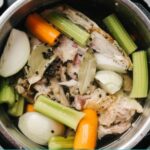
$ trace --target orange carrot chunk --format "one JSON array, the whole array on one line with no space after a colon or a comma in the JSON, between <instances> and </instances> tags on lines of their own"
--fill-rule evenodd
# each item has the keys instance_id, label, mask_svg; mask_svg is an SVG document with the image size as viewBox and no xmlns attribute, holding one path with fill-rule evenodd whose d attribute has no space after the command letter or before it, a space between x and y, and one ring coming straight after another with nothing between
<instances>
[{"instance_id":1,"label":"orange carrot chunk","mask_svg":"<svg viewBox=\"0 0 150 150\"><path fill-rule=\"evenodd\" d=\"M27 29L36 37L43 42L47 43L52 46L54 45L56 41L60 34L60 32L54 28L54 27L44 20L41 16L36 13L32 13L34 14L31 14L27 17L26 24Z\"/></svg>"},{"instance_id":2,"label":"orange carrot chunk","mask_svg":"<svg viewBox=\"0 0 150 150\"><path fill-rule=\"evenodd\" d=\"M35 112L34 107L33 109L33 104L27 104L26 108L26 112Z\"/></svg>"},{"instance_id":3,"label":"orange carrot chunk","mask_svg":"<svg viewBox=\"0 0 150 150\"><path fill-rule=\"evenodd\" d=\"M94 149L96 145L97 135L98 119L96 111L95 111L91 109L86 109L83 111L85 114L85 116L80 122L77 129L74 142L74 149Z\"/></svg>"}]
</instances>

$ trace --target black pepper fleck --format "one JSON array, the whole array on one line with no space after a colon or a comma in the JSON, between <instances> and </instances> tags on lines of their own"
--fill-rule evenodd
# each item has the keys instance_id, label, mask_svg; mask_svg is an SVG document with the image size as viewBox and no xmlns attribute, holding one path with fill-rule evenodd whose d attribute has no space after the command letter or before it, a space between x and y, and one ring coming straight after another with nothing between
<instances>
[{"instance_id":1,"label":"black pepper fleck","mask_svg":"<svg viewBox=\"0 0 150 150\"><path fill-rule=\"evenodd\" d=\"M34 73L37 75L40 73L37 71Z\"/></svg>"},{"instance_id":2,"label":"black pepper fleck","mask_svg":"<svg viewBox=\"0 0 150 150\"><path fill-rule=\"evenodd\" d=\"M48 49L47 52L43 52L42 54L44 59L51 59L49 58L53 55L53 51L50 49Z\"/></svg>"},{"instance_id":3,"label":"black pepper fleck","mask_svg":"<svg viewBox=\"0 0 150 150\"><path fill-rule=\"evenodd\" d=\"M58 71L59 70L61 62L60 59L56 58L58 59L54 60L55 61L51 64L50 65L46 70L44 76L48 77L52 77L55 76L57 70Z\"/></svg>"},{"instance_id":4,"label":"black pepper fleck","mask_svg":"<svg viewBox=\"0 0 150 150\"><path fill-rule=\"evenodd\" d=\"M54 130L51 130L51 133L54 133Z\"/></svg>"}]
</instances>

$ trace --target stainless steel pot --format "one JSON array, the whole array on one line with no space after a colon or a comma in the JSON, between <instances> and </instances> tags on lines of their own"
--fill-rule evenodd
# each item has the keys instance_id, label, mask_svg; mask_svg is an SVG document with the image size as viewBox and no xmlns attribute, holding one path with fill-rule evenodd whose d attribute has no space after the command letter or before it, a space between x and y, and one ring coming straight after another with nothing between
<instances>
[{"instance_id":1,"label":"stainless steel pot","mask_svg":"<svg viewBox=\"0 0 150 150\"><path fill-rule=\"evenodd\" d=\"M84 0L80 1L76 0L67 0L71 5L80 6L79 9L84 10L88 9L87 14L91 15L91 17L95 16L93 19L97 21L101 20L101 17L105 16L112 12L116 12L120 16L121 16L123 21L128 24L139 33L143 44L140 46L144 49L147 49L150 45L150 21L140 9L134 4L129 0ZM50 5L59 2L63 2L60 0L17 0L0 18L0 51L2 50L3 44L7 36L12 27L16 27L16 26L27 14L36 9ZM149 95L144 105L144 113L134 122L132 127L124 134L115 140L105 145L100 148L108 148L127 149L134 147L146 134L150 129L150 91ZM0 132L3 137L13 145L17 148L40 148L42 147L34 143L28 139L18 130L10 119L5 112L1 106L0 109ZM80 5L76 5L77 3L81 3ZM149 58L150 60L150 55Z\"/></svg>"}]
</instances>

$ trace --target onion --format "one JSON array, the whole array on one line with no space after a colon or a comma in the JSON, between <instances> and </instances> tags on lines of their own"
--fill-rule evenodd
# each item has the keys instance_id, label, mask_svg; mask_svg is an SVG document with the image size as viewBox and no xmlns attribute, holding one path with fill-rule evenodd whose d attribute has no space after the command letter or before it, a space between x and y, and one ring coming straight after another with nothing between
<instances>
[{"instance_id":1,"label":"onion","mask_svg":"<svg viewBox=\"0 0 150 150\"><path fill-rule=\"evenodd\" d=\"M95 78L103 89L107 92L111 94L113 94L120 90L122 86L123 82L123 80L121 76L121 75L118 74L112 71L100 71L96 74Z\"/></svg>"},{"instance_id":2,"label":"onion","mask_svg":"<svg viewBox=\"0 0 150 150\"><path fill-rule=\"evenodd\" d=\"M13 75L18 72L23 68L27 61L29 57L30 53L30 46L28 37L26 33L15 29L12 29L2 55L0 61L0 75L4 77L7 77Z\"/></svg>"},{"instance_id":3,"label":"onion","mask_svg":"<svg viewBox=\"0 0 150 150\"><path fill-rule=\"evenodd\" d=\"M21 131L22 131L24 135L26 135L29 139L38 144L45 145L49 144L48 143L48 140L52 137L58 135L63 135L64 133L65 127L61 124L57 122L54 120L48 118L37 112L27 112L19 118L19 122L18 126Z\"/></svg>"}]
</instances>

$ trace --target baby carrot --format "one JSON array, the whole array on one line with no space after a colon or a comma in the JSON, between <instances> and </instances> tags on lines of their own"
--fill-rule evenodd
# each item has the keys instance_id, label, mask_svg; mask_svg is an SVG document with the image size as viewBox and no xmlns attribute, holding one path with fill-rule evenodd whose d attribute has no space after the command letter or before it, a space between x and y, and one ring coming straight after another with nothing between
<instances>
[{"instance_id":1,"label":"baby carrot","mask_svg":"<svg viewBox=\"0 0 150 150\"><path fill-rule=\"evenodd\" d=\"M26 24L27 29L35 36L40 40L43 42L47 43L52 46L54 45L56 40L59 37L60 33L60 32L54 28L54 27L44 20L41 16L36 13L32 13L34 14L31 14L27 17Z\"/></svg>"},{"instance_id":2,"label":"baby carrot","mask_svg":"<svg viewBox=\"0 0 150 150\"><path fill-rule=\"evenodd\" d=\"M27 104L26 108L26 112L34 112L33 104Z\"/></svg>"},{"instance_id":3,"label":"baby carrot","mask_svg":"<svg viewBox=\"0 0 150 150\"><path fill-rule=\"evenodd\" d=\"M98 118L96 113L97 112L91 109L86 109L83 111L85 114L85 116L80 122L77 129L74 142L74 149L94 149L96 145L97 133L98 122Z\"/></svg>"}]
</instances>

